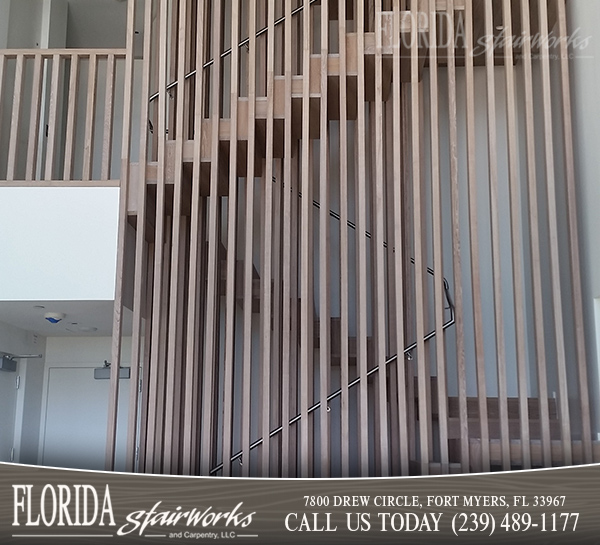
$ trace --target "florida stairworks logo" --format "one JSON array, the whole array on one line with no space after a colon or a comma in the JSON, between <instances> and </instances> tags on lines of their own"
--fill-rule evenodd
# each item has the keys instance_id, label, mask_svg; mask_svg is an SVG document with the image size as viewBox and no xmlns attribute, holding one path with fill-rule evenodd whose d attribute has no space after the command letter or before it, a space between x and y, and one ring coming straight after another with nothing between
<instances>
[{"instance_id":1,"label":"florida stairworks logo","mask_svg":"<svg viewBox=\"0 0 600 545\"><path fill-rule=\"evenodd\" d=\"M248 533L243 534L238 531L246 529L251 525L255 512L244 513L242 501L229 510L217 510L213 506L186 508L178 506L173 509L164 509L162 500L156 501L151 508L132 511L124 516L124 523L115 517L109 485L100 491L88 484L35 486L30 484L13 484L13 537L25 537L25 534L18 534L16 527L27 529L27 535L35 536L39 534L31 534L31 527L44 529L44 536L51 537L48 528L61 529L60 537L69 537L64 532L65 527L72 527L80 529L112 530L112 534L104 533L103 536L115 535L120 536L136 535L150 537L162 537L174 539L231 539L237 537L259 537ZM76 537L83 537L79 532Z\"/></svg>"}]
</instances>

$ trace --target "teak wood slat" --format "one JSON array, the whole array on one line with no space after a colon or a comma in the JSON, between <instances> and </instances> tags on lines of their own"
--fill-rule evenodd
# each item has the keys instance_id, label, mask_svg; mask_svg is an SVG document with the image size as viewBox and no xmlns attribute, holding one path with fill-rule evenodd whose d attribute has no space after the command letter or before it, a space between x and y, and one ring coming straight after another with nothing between
<instances>
[{"instance_id":1,"label":"teak wood slat","mask_svg":"<svg viewBox=\"0 0 600 545\"><path fill-rule=\"evenodd\" d=\"M39 131L41 102L42 98L42 83L43 61L41 55L36 55L34 60L32 90L30 117L29 134L27 149L27 159L25 181L33 181L37 168L38 156ZM69 140L69 123L67 123L66 149L70 141L72 146L72 134ZM70 104L70 108L74 109L74 104ZM71 178L65 175L65 181ZM75 58L74 65L77 66ZM74 81L78 81L77 77Z\"/></svg>"},{"instance_id":2,"label":"teak wood slat","mask_svg":"<svg viewBox=\"0 0 600 545\"><path fill-rule=\"evenodd\" d=\"M82 180L92 180L94 149L94 127L96 116L96 91L98 72L98 60L97 55L93 54L89 56L88 73L87 97L86 106L86 117L83 153L83 163ZM47 164L46 177L50 178L52 159L49 163L47 157ZM55 64L58 70L58 60ZM54 136L54 130L49 133ZM52 148L49 145L49 154ZM50 122L49 126L54 126Z\"/></svg>"},{"instance_id":3,"label":"teak wood slat","mask_svg":"<svg viewBox=\"0 0 600 545\"><path fill-rule=\"evenodd\" d=\"M18 55L16 61L15 77L13 98L12 111L12 117L10 127L10 134L8 150L7 173L5 178L9 181L14 180L17 148L17 143L19 136L19 127L21 112L21 99L23 86L24 72L24 60L23 55Z\"/></svg>"},{"instance_id":4,"label":"teak wood slat","mask_svg":"<svg viewBox=\"0 0 600 545\"><path fill-rule=\"evenodd\" d=\"M126 471L133 471L135 467L135 453L138 441L138 413L140 389L139 385L141 381L147 391L149 385L148 374L148 345L151 335L144 335L143 316L149 314L153 269L147 265L152 261L146 238L146 228L137 228L136 232L134 273L132 333L130 401L128 412L126 458ZM145 172L143 168L139 173L137 192L138 214L139 225L144 225L147 220L146 213L147 209ZM147 0L144 13L144 58L148 58L150 53L151 33L151 17L150 0ZM150 65L146 61L143 65L142 82L142 94L149 94L150 76ZM145 157L147 153L148 137L148 131L140 131L140 157ZM148 102L141 102L141 126L148 126L149 106ZM139 436L139 442L140 446L144 445L143 434L140 429ZM147 396L142 396L145 408L147 406ZM146 330L152 321L146 318Z\"/></svg>"},{"instance_id":5,"label":"teak wood slat","mask_svg":"<svg viewBox=\"0 0 600 545\"><path fill-rule=\"evenodd\" d=\"M524 468L531 468L529 419L527 401L527 355L525 333L525 317L522 302L525 296L523 288L524 280L522 255L519 250L523 235L520 215L517 211L522 209L519 171L518 140L516 112L517 111L515 90L515 71L513 63L513 49L511 44L506 50L505 76L507 105L507 127L511 220L512 263L512 275L514 295L513 299L514 311L514 327L516 339L517 368L522 457ZM512 11L510 0L503 0L503 21L508 36L513 36Z\"/></svg>"},{"instance_id":6,"label":"teak wood slat","mask_svg":"<svg viewBox=\"0 0 600 545\"><path fill-rule=\"evenodd\" d=\"M469 227L471 266L471 280L474 322L475 352L475 365L477 377L477 389L480 408L481 450L481 467L484 472L489 470L489 436L486 395L485 359L483 332L483 318L481 298L482 291L481 284L479 240L478 219L476 158L475 111L475 101L473 55L473 0L465 0L465 47L467 119L467 165L469 192Z\"/></svg>"},{"instance_id":7,"label":"teak wood slat","mask_svg":"<svg viewBox=\"0 0 600 545\"><path fill-rule=\"evenodd\" d=\"M563 460L569 466L572 462L572 454L569 400L563 315L561 296L560 273L560 259L558 235L558 226L556 185L554 159L554 145L552 113L549 48L548 41L549 32L548 19L548 5L547 0L539 0L539 16L540 36L544 43L540 46L542 81L543 122L545 137L544 145L545 157L545 174L546 178L550 252L554 330L556 353L559 403L561 414L561 436L563 447Z\"/></svg>"},{"instance_id":8,"label":"teak wood slat","mask_svg":"<svg viewBox=\"0 0 600 545\"><path fill-rule=\"evenodd\" d=\"M379 459L380 469L378 473L382 476L388 476L390 472L388 425L388 394L387 373L385 369L386 351L387 347L386 336L386 313L385 274L384 263L385 259L384 232L385 189L384 164L383 90L382 17L379 2L375 9L375 20L376 24L375 33L376 42L375 61L375 118L374 122L375 136L374 140L375 152L374 184L375 188L373 201L374 231L373 247L375 260L374 281L374 302L376 309L374 314L375 344L375 362L381 369L378 375L377 415L379 422Z\"/></svg>"},{"instance_id":9,"label":"teak wood slat","mask_svg":"<svg viewBox=\"0 0 600 545\"><path fill-rule=\"evenodd\" d=\"M457 112L457 88L455 58L454 48L450 48L448 52L448 70L449 154L449 166L451 191L452 262L454 277L454 298L456 321L456 374L459 405L460 445L460 464L463 472L469 472L469 455L467 411L467 399L465 343L465 330L463 309L462 264L460 238L460 201ZM454 29L455 23L454 0L448 0L447 6L448 28L448 39L452 44L456 38Z\"/></svg>"},{"instance_id":10,"label":"teak wood slat","mask_svg":"<svg viewBox=\"0 0 600 545\"><path fill-rule=\"evenodd\" d=\"M312 261L311 257L312 243L312 193L310 171L310 62L311 46L311 31L310 4L309 0L304 0L304 7L302 15L303 26L302 43L302 68L303 80L302 99L301 184L302 188L300 256L301 276L300 303L300 408L300 444L299 477L309 477L310 453L309 440L309 417L308 408L310 403L309 398L309 369L312 365L314 356L310 333L312 312L312 300L310 276L312 276Z\"/></svg>"},{"instance_id":11,"label":"teak wood slat","mask_svg":"<svg viewBox=\"0 0 600 545\"><path fill-rule=\"evenodd\" d=\"M507 400L506 354L502 289L502 262L500 244L500 215L497 139L496 79L495 74L493 43L493 16L491 0L484 0L485 33L488 37L485 62L487 107L488 143L489 205L490 206L492 258L495 325L496 364L497 373L498 397L501 425L502 466L504 470L510 470L510 454L508 425Z\"/></svg>"},{"instance_id":12,"label":"teak wood slat","mask_svg":"<svg viewBox=\"0 0 600 545\"><path fill-rule=\"evenodd\" d=\"M219 134L220 102L218 98L221 69L221 57L217 54L211 70L211 103L210 116L212 124L211 144L210 193L208 208L208 252L206 294L207 316L205 324L205 341L203 361L201 436L200 469L203 474L208 474L212 466L213 456L215 401L215 383L217 367L219 306L218 279L220 241L219 234L219 208L220 200L218 194L219 170ZM213 53L220 48L222 31L221 19L222 5L221 0L215 0L212 6L213 26L214 37L213 44Z\"/></svg>"},{"instance_id":13,"label":"teak wood slat","mask_svg":"<svg viewBox=\"0 0 600 545\"><path fill-rule=\"evenodd\" d=\"M111 365L106 447L106 466L108 470L114 470L116 461L115 457L116 447L120 371L122 358L122 344L124 309L125 260L127 249L126 239L127 221L127 208L129 185L130 142L132 117L133 75L133 46L134 36L133 23L135 16L135 5L133 0L129 0L127 7L127 29L126 38L127 50L125 72L123 111L123 124L121 158L122 177L119 195L119 213L117 239L116 275L115 284L115 295L112 326L113 334L111 350Z\"/></svg>"},{"instance_id":14,"label":"teak wood slat","mask_svg":"<svg viewBox=\"0 0 600 545\"><path fill-rule=\"evenodd\" d=\"M237 257L237 140L238 136L239 48L233 46L231 60L230 123L229 190L227 216L228 221L227 234L227 277L226 284L224 379L223 443L223 476L231 476L231 466L229 462L232 454L234 364L235 360L235 323L236 285L235 266ZM240 8L238 0L234 0L232 4L232 43L236 44L239 40L239 30Z\"/></svg>"},{"instance_id":15,"label":"teak wood slat","mask_svg":"<svg viewBox=\"0 0 600 545\"><path fill-rule=\"evenodd\" d=\"M533 80L530 13L530 5L529 0L523 0L521 4L521 16L523 31L526 37L523 43L523 74L525 94L525 119L528 193L529 201L529 219L531 266L531 285L533 293L536 358L537 382L542 424L541 431L541 445L544 465L552 465L552 458L548 403L548 386L546 378L546 345L543 321L544 312L543 303L540 246L539 219L537 189L537 170L535 158L536 153L533 84Z\"/></svg>"},{"instance_id":16,"label":"teak wood slat","mask_svg":"<svg viewBox=\"0 0 600 545\"><path fill-rule=\"evenodd\" d=\"M364 39L365 15L363 2L358 1L356 6L357 50L357 118L354 138L356 165L355 180L357 241L356 246L356 273L357 305L356 309L357 321L357 353L358 361L357 368L360 379L358 397L359 397L358 408L359 473L363 477L369 475L369 437L370 439L368 416L369 415L367 373L368 369L367 328L367 254L366 239L364 234L367 230L366 215L367 186L366 151L365 89L366 82L364 54L365 46Z\"/></svg>"},{"instance_id":17,"label":"teak wood slat","mask_svg":"<svg viewBox=\"0 0 600 545\"><path fill-rule=\"evenodd\" d=\"M579 385L582 449L584 464L593 462L590 414L590 403L586 352L584 335L583 300L581 280L579 248L577 238L577 204L575 166L569 70L569 54L567 44L567 32L566 9L564 0L557 0L561 80L564 146L568 208L572 298L574 306L574 323Z\"/></svg>"},{"instance_id":18,"label":"teak wood slat","mask_svg":"<svg viewBox=\"0 0 600 545\"><path fill-rule=\"evenodd\" d=\"M429 21L430 106L431 160L432 224L433 237L434 271L438 271L434 274L435 326L435 338L436 368L438 380L438 403L440 411L439 424L440 463L442 473L449 473L449 465L447 417L447 405L445 335L443 330L444 316L444 293L443 278L441 273L444 269L442 255L443 234L442 229L442 206L440 160L440 143L439 124L440 120L439 105L438 59L436 7L434 2L430 2Z\"/></svg>"},{"instance_id":19,"label":"teak wood slat","mask_svg":"<svg viewBox=\"0 0 600 545\"><path fill-rule=\"evenodd\" d=\"M253 248L255 192L255 137L256 133L254 120L256 109L256 26L257 9L256 0L251 0L249 4L248 23L249 46L248 69L248 115L247 119L248 127L246 183L245 236L244 273L244 317L242 399L242 409L241 424L242 436L241 440L242 450L242 476L249 476L251 463L250 448L252 393L251 385L253 362L252 321L253 280Z\"/></svg>"},{"instance_id":20,"label":"teak wood slat","mask_svg":"<svg viewBox=\"0 0 600 545\"><path fill-rule=\"evenodd\" d=\"M74 155L75 137L77 118L77 98L79 87L79 78L78 73L80 64L79 61L79 56L73 56L71 60L71 66L69 82L69 94L68 111L66 125L65 154L64 165L64 171L63 176L65 180L71 180L73 176L73 167Z\"/></svg>"},{"instance_id":21,"label":"teak wood slat","mask_svg":"<svg viewBox=\"0 0 600 545\"><path fill-rule=\"evenodd\" d=\"M52 75L50 89L48 123L48 137L46 146L45 179L49 180L53 179L53 174L55 155L56 133L56 129L58 117L57 113L59 100L60 62L60 56L55 53L52 58ZM94 101L93 91L88 90L88 111L89 113L90 103ZM85 157L87 157L86 151L90 146L84 147L84 173L85 173ZM89 180L89 177L86 178L84 174L82 180ZM94 75L95 73L95 56L94 58ZM90 57L90 65L92 65L92 57ZM91 89L91 80L88 84ZM88 143L87 134L86 136L86 144Z\"/></svg>"},{"instance_id":22,"label":"teak wood slat","mask_svg":"<svg viewBox=\"0 0 600 545\"><path fill-rule=\"evenodd\" d=\"M320 70L320 102L319 147L319 199L320 203L319 224L319 344L319 381L320 387L319 396L321 405L319 413L320 439L320 477L329 477L331 469L330 408L327 399L330 391L331 333L331 308L330 301L331 293L330 270L330 221L329 212L330 206L329 137L328 110L327 106L328 94L329 12L327 2L322 2L320 16L320 55L321 59Z\"/></svg>"},{"instance_id":23,"label":"teak wood slat","mask_svg":"<svg viewBox=\"0 0 600 545\"><path fill-rule=\"evenodd\" d=\"M349 349L348 344L349 330L350 296L349 273L349 239L347 226L348 222L349 182L348 153L348 93L346 71L347 53L346 35L347 31L346 14L346 2L341 2L339 6L338 29L338 44L340 72L339 91L339 171L340 187L339 191L340 205L340 380L341 386L340 409L341 477L348 477L350 473L350 421L349 408L350 404L348 387L349 379Z\"/></svg>"}]
</instances>

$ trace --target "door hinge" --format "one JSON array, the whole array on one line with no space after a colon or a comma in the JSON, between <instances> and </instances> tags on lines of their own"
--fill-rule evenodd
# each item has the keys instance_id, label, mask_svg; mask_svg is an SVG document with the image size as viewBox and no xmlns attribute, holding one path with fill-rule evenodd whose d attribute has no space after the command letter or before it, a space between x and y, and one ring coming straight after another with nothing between
<instances>
[{"instance_id":1,"label":"door hinge","mask_svg":"<svg viewBox=\"0 0 600 545\"><path fill-rule=\"evenodd\" d=\"M11 448L10 457L10 462L14 462L14 451L15 451L14 447Z\"/></svg>"},{"instance_id":2,"label":"door hinge","mask_svg":"<svg viewBox=\"0 0 600 545\"><path fill-rule=\"evenodd\" d=\"M16 384L15 386L17 391L20 387L21 378L19 374L15 380Z\"/></svg>"},{"instance_id":3,"label":"door hinge","mask_svg":"<svg viewBox=\"0 0 600 545\"><path fill-rule=\"evenodd\" d=\"M138 392L141 393L142 393L142 388L143 382L141 378L139 379Z\"/></svg>"},{"instance_id":4,"label":"door hinge","mask_svg":"<svg viewBox=\"0 0 600 545\"><path fill-rule=\"evenodd\" d=\"M135 455L135 461L137 462L139 459L139 446L136 446Z\"/></svg>"}]
</instances>

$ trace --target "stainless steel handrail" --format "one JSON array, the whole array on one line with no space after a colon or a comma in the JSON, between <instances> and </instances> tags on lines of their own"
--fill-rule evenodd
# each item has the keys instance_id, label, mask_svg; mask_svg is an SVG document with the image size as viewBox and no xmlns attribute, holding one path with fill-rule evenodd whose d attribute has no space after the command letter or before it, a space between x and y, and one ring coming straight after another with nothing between
<instances>
[{"instance_id":1,"label":"stainless steel handrail","mask_svg":"<svg viewBox=\"0 0 600 545\"><path fill-rule=\"evenodd\" d=\"M302 5L291 11L291 15L294 16L304 10L304 6ZM178 80L175 80L167 85L166 90L167 92L178 85ZM231 54L232 48L229 48L221 53L220 58L225 58ZM260 36L268 31L268 27L264 27L256 32L256 37ZM238 43L238 48L245 46L249 43L250 39L249 37ZM193 70L185 75L184 80L186 80L197 74L197 70ZM152 102L158 98L161 92L159 91L149 97L149 102ZM214 59L211 59L204 64L202 68L205 69L214 64ZM274 26L277 26L285 21L285 16L283 16L275 21ZM311 5L322 0L311 0L309 4Z\"/></svg>"},{"instance_id":2,"label":"stainless steel handrail","mask_svg":"<svg viewBox=\"0 0 600 545\"><path fill-rule=\"evenodd\" d=\"M442 332L455 324L455 309L454 304L450 295L450 289L448 281L443 278L445 297L448 304L447 308L450 312L450 319L442 325ZM328 403L341 395L342 389L340 388L329 395L326 399ZM417 346L417 341L404 348L403 355L409 355ZM279 426L269 432L269 439L282 432L284 426ZM253 450L263 443L263 438L260 438L250 444L249 450ZM210 470L210 476L217 473L224 467L222 462ZM383 365L385 367L391 363L398 360L398 354L395 354L386 360ZM307 414L310 414L322 406L320 401L313 405L308 409ZM366 377L373 375L380 369L380 364L368 370ZM294 424L300 420L302 415L298 414L288 421L288 426ZM243 455L243 451L239 451L231 457L230 462L241 459ZM360 383L361 377L357 377L352 381L347 384L349 389ZM424 342L428 341L432 338L436 336L436 329L425 335ZM330 209L328 214L335 219L341 221L340 215ZM356 225L348 220L346 225L356 231ZM313 206L320 209L320 203L313 199ZM435 271L431 268L427 267L428 274L435 275ZM365 237L372 238L371 232L365 231ZM387 241L383 242L384 247L388 248ZM411 256L410 260L414 265L415 261ZM301 192L298 197L302 197Z\"/></svg>"}]
</instances>

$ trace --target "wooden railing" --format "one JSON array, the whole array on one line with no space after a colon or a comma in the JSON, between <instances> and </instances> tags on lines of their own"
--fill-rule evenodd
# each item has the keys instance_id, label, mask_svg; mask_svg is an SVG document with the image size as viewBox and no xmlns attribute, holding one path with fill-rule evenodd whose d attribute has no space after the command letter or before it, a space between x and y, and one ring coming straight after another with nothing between
<instances>
[{"instance_id":1,"label":"wooden railing","mask_svg":"<svg viewBox=\"0 0 600 545\"><path fill-rule=\"evenodd\" d=\"M42 50L0 50L0 127L0 180L13 181L52 181L57 180L104 181L119 178L121 165L120 146L122 127L123 83L125 64L125 49L46 49Z\"/></svg>"}]
</instances>

